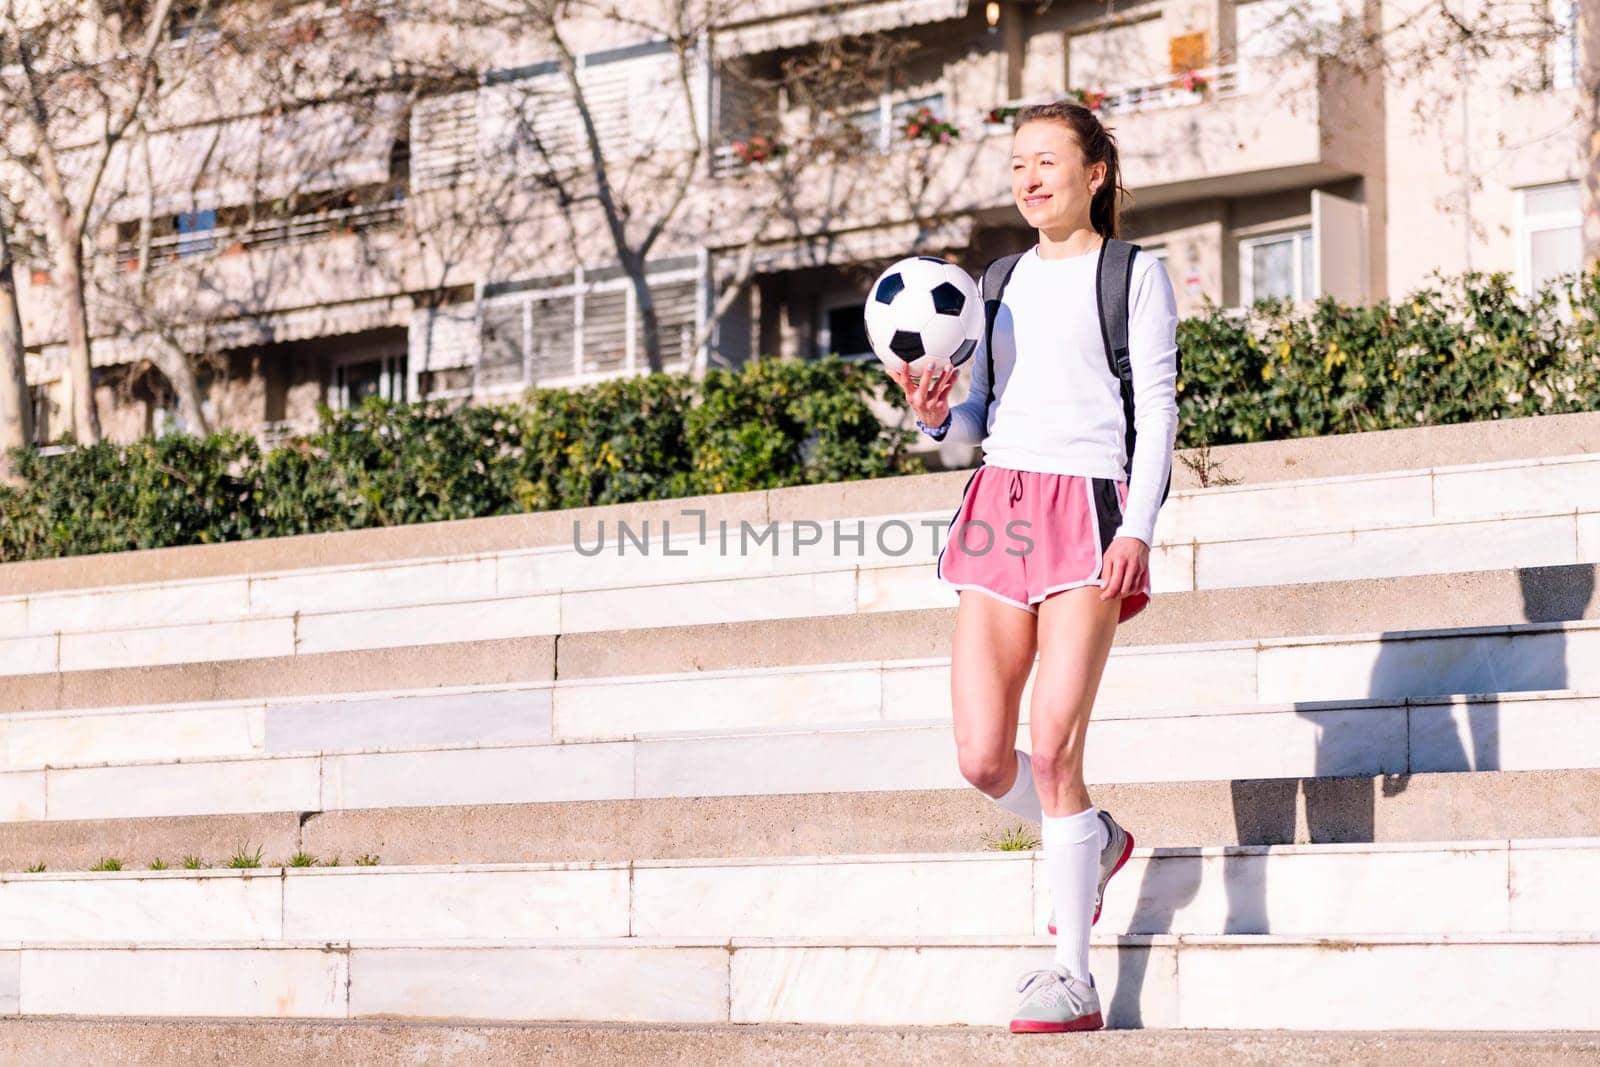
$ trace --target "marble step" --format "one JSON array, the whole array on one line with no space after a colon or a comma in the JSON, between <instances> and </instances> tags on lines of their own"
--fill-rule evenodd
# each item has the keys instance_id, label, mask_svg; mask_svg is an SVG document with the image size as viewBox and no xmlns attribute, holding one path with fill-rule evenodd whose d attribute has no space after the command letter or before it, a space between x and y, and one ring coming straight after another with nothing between
<instances>
[{"instance_id":1,"label":"marble step","mask_svg":"<svg viewBox=\"0 0 1600 1067\"><path fill-rule=\"evenodd\" d=\"M0 766L12 771L90 763L308 753L438 745L526 743L628 737L644 733L805 728L927 719L950 706L950 660L943 658L585 677L505 686L434 687L276 698L0 713ZM1403 701L1459 693L1522 693L1545 690L1600 690L1600 621L1489 627L1113 648L1100 683L1096 720L1240 713L1275 705L1334 721L1328 702ZM1500 711L1473 710L1473 734L1498 728ZM1019 707L1026 722L1032 697L1031 674Z\"/></svg>"},{"instance_id":2,"label":"marble step","mask_svg":"<svg viewBox=\"0 0 1600 1067\"><path fill-rule=\"evenodd\" d=\"M1037 1065L1040 1044L992 1026L855 1027L784 1024L621 1025L562 1023L505 1024L391 1019L377 1021L0 1017L0 1061L66 1063L108 1058L138 1067L166 1065L178 1056L195 1063L225 1062L247 1067L296 1063L358 1067L388 1067L399 1062L447 1066L492 1063L659 1065L665 1063L749 1065L839 1063L869 1063L897 1067L943 1067L950 1064ZM1414 1065L1576 1063L1600 1059L1600 1035L1582 1033L1356 1032L1119 1030L1080 1034L1049 1044L1049 1062L1067 1067L1120 1063L1176 1062L1193 1067L1238 1067L1242 1064L1318 1067L1331 1063L1360 1067Z\"/></svg>"},{"instance_id":3,"label":"marble step","mask_svg":"<svg viewBox=\"0 0 1600 1067\"><path fill-rule=\"evenodd\" d=\"M0 565L0 597L241 575L491 554L537 546L571 544L574 520L589 527L604 519L612 527L621 519L638 529L646 518L655 524L678 517L683 507L704 508L709 522L821 520L951 510L970 471L949 472L500 517ZM1209 471L1212 488L1450 467L1507 465L1600 452L1600 413L1579 413L1225 446L1180 452L1173 468L1174 494L1203 486L1200 469Z\"/></svg>"},{"instance_id":4,"label":"marble step","mask_svg":"<svg viewBox=\"0 0 1600 1067\"><path fill-rule=\"evenodd\" d=\"M359 941L644 938L650 939L1022 937L1045 934L1052 896L1040 853L994 853L628 861L615 863L41 874L0 875L0 941L22 944ZM1271 846L1139 850L1109 889L1095 938L1107 942L1122 934L1220 935L1495 934L1584 931L1600 935L1600 895L1575 890L1600 877L1600 838L1543 841Z\"/></svg>"},{"instance_id":5,"label":"marble step","mask_svg":"<svg viewBox=\"0 0 1600 1067\"><path fill-rule=\"evenodd\" d=\"M831 941L748 939L725 941L629 938L586 941L508 941L495 944L326 942L287 944L0 946L0 1008L21 1015L346 1019L385 1016L521 1021L995 1026L1011 1018L1018 975L1049 962L1050 941L1039 938L962 938ZM1368 935L1342 937L1130 935L1091 949L1091 961L1110 1026L1189 1029L1594 1031L1600 1027L1590 979L1600 965L1600 937L1584 934Z\"/></svg>"},{"instance_id":6,"label":"marble step","mask_svg":"<svg viewBox=\"0 0 1600 1067\"><path fill-rule=\"evenodd\" d=\"M715 557L739 572L675 581L658 560L635 557L634 574L606 587L563 589L567 575L591 575L596 561L569 559L532 583L453 576L439 564L427 580L408 573L358 575L355 587L326 574L296 578L327 598L314 606L283 601L259 613L211 600L204 589L162 588L120 604L101 601L123 593L76 594L71 616L32 621L41 604L17 601L26 631L0 637L0 660L7 674L35 674L335 652L376 648L820 616L879 613L954 606L958 595L936 579L933 551L922 551L917 559L870 566L853 557L830 555L816 569L797 573L747 574L747 556ZM1170 546L1152 555L1152 582L1157 596L1197 590L1358 580L1514 567L1549 567L1600 562L1600 510L1570 511L1291 536L1253 536L1226 542ZM151 599L167 601L203 618L177 622ZM263 580L239 579L234 584L241 596ZM382 603L408 588L414 595L407 603ZM377 599L360 591L382 589Z\"/></svg>"},{"instance_id":7,"label":"marble step","mask_svg":"<svg viewBox=\"0 0 1600 1067\"><path fill-rule=\"evenodd\" d=\"M859 660L863 649L884 649L903 659L948 656L955 612L949 609L830 616L644 630L562 634L558 646L555 635L263 658L240 658L143 667L9 675L0 686L0 712L210 701L250 701L326 694L502 684L848 662ZM1283 637L1457 628L1525 620L1550 621L1600 619L1600 597L1594 596L1598 567L1581 565L1172 594L1118 632L1115 643L1121 648Z\"/></svg>"},{"instance_id":8,"label":"marble step","mask_svg":"<svg viewBox=\"0 0 1600 1067\"><path fill-rule=\"evenodd\" d=\"M987 849L1022 823L972 789L941 789L398 808L0 823L0 871L19 872L42 863L50 871L86 870L108 856L140 869L158 858L175 865L186 855L219 867L242 846L261 849L266 863L281 864L302 850L322 862L376 854L384 864L507 863L971 851ZM1150 783L1095 784L1092 796L1134 831L1141 844L1162 847L1319 843L1382 843L1583 836L1600 827L1600 770L1437 773L1399 776Z\"/></svg>"},{"instance_id":9,"label":"marble step","mask_svg":"<svg viewBox=\"0 0 1600 1067\"><path fill-rule=\"evenodd\" d=\"M838 600L839 573L866 572L854 589L855 610L885 610L884 604L922 598L910 607L943 605L954 595L932 581L932 568L960 493L959 488L925 510L870 509L857 523L799 519L774 526L776 541L754 540L725 515L711 515L696 500L668 543L671 520L608 527L576 517L565 543L332 567L300 564L272 572L0 596L0 639L114 632L127 629L234 624L234 635L281 629L270 622L308 615L308 639L315 648L332 617L410 608L414 626L425 628L452 603L490 604L509 599L530 610L563 593L554 609L566 630L614 629L620 623L593 621L620 608L631 626L659 625L644 590L688 586L709 599L745 600L754 617L772 617L767 591L811 587L822 600ZM1203 588L1591 561L1600 524L1600 455L1583 455L1176 492L1165 505L1152 564L1157 593ZM756 534L777 520L743 519Z\"/></svg>"},{"instance_id":10,"label":"marble step","mask_svg":"<svg viewBox=\"0 0 1600 1067\"><path fill-rule=\"evenodd\" d=\"M950 722L942 719L825 727L655 734L550 743L459 745L54 766L0 773L0 822L588 801L700 796L966 789L956 763ZM1547 692L1412 699L1239 706L1093 720L1089 728L1085 773L1091 783L1108 783L1359 776L1489 770L1546 770L1600 767L1600 696L1586 692Z\"/></svg>"}]
</instances>

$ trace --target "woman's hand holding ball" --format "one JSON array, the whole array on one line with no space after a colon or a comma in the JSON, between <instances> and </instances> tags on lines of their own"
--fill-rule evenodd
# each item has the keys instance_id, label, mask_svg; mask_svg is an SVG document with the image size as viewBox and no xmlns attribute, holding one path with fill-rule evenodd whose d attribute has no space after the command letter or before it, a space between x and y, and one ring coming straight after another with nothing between
<instances>
[{"instance_id":1,"label":"woman's hand holding ball","mask_svg":"<svg viewBox=\"0 0 1600 1067\"><path fill-rule=\"evenodd\" d=\"M924 372L916 382L912 382L909 367L902 365L888 370L891 378L901 385L909 404L915 416L925 424L932 427L942 425L948 416L950 407L948 396L959 375L958 368L947 368L937 376Z\"/></svg>"}]
</instances>

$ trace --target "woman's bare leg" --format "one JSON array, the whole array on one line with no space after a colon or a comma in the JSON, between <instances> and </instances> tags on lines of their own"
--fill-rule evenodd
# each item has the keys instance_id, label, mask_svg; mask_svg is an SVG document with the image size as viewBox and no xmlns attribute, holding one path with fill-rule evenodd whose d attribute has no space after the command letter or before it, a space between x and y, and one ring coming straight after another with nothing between
<instances>
[{"instance_id":1,"label":"woman's bare leg","mask_svg":"<svg viewBox=\"0 0 1600 1067\"><path fill-rule=\"evenodd\" d=\"M1091 713L1118 624L1120 600L1101 601L1101 587L1089 586L1053 594L1041 603L1036 636L1039 652L1039 666L1030 704L1030 731L1035 781L1045 814L1055 816L1078 813L1092 806L1083 777L1084 744Z\"/></svg>"},{"instance_id":2,"label":"woman's bare leg","mask_svg":"<svg viewBox=\"0 0 1600 1067\"><path fill-rule=\"evenodd\" d=\"M1035 658L1035 615L976 590L961 590L953 644L951 678L953 715L958 761L962 774L971 784L994 799L1005 795L1015 782L1018 768L1015 747L1021 696Z\"/></svg>"},{"instance_id":3,"label":"woman's bare leg","mask_svg":"<svg viewBox=\"0 0 1600 1067\"><path fill-rule=\"evenodd\" d=\"M1105 832L1090 801L1084 779L1084 746L1092 709L1117 626L1120 607L1118 600L1102 601L1100 587L1090 586L1055 594L1042 603L1037 634L1041 659L1031 701L1032 770L1044 813L1041 823L1044 872L1053 896L1058 941L1055 962L1083 982L1089 983L1089 940Z\"/></svg>"}]
</instances>

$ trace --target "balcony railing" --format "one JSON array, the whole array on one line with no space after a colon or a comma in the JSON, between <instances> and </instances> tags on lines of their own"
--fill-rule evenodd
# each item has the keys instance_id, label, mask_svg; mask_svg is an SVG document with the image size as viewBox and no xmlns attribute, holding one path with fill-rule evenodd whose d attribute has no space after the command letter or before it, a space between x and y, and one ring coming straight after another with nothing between
<instances>
[{"instance_id":1,"label":"balcony railing","mask_svg":"<svg viewBox=\"0 0 1600 1067\"><path fill-rule=\"evenodd\" d=\"M400 226L403 222L405 204L399 201L288 217L259 219L247 226L214 228L151 238L150 246L151 266L157 266L191 256L218 253L223 254L279 247L332 237ZM120 242L115 249L117 261L131 269L138 264L139 242Z\"/></svg>"},{"instance_id":2,"label":"balcony railing","mask_svg":"<svg viewBox=\"0 0 1600 1067\"><path fill-rule=\"evenodd\" d=\"M1238 64L1196 70L1190 75L1171 75L1145 81L1081 90L1081 99L1100 115L1124 115L1199 106L1213 101L1232 98L1247 93L1246 70ZM1006 116L999 122L988 122L987 113L966 121L947 119L959 126L961 138L992 136L1012 129L1010 116L1023 107L1056 99L1076 100L1080 97L1076 92L1057 96L1028 98L1004 102L993 110ZM714 146L711 163L713 174L720 177L736 175L768 164L748 161L730 142ZM913 142L896 140L888 148L893 151Z\"/></svg>"},{"instance_id":3,"label":"balcony railing","mask_svg":"<svg viewBox=\"0 0 1600 1067\"><path fill-rule=\"evenodd\" d=\"M1177 75L1149 81L1109 87L1100 91L1105 94L1099 109L1104 114L1125 114L1194 106L1214 100L1230 98L1241 94L1244 85L1240 67L1235 64L1198 70L1189 75Z\"/></svg>"}]
</instances>

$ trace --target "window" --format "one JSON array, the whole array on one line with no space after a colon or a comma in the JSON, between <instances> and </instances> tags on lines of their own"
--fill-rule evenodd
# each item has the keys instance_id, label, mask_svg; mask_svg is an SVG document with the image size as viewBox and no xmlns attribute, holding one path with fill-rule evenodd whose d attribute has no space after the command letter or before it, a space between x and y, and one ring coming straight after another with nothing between
<instances>
[{"instance_id":1,"label":"window","mask_svg":"<svg viewBox=\"0 0 1600 1067\"><path fill-rule=\"evenodd\" d=\"M178 239L176 247L177 255L181 257L211 251L214 246L213 236L217 223L217 213L213 208L202 211L178 214L175 219L175 226Z\"/></svg>"},{"instance_id":2,"label":"window","mask_svg":"<svg viewBox=\"0 0 1600 1067\"><path fill-rule=\"evenodd\" d=\"M845 117L845 121L859 130L866 145L886 152L907 141L902 132L907 119L921 108L927 108L938 121L948 121L945 95L940 93L896 100L893 94L887 90L882 93L874 106L857 111Z\"/></svg>"},{"instance_id":3,"label":"window","mask_svg":"<svg viewBox=\"0 0 1600 1067\"><path fill-rule=\"evenodd\" d=\"M657 151L686 152L703 132L709 79L696 74L685 95L677 53L664 41L578 56L578 79L600 149L607 158L636 160ZM475 103L481 120L477 156L504 175L538 174L589 166L589 139L567 76L553 60L528 67L491 71ZM423 144L417 148L419 156L429 151ZM469 121L464 112L455 121Z\"/></svg>"},{"instance_id":4,"label":"window","mask_svg":"<svg viewBox=\"0 0 1600 1067\"><path fill-rule=\"evenodd\" d=\"M1240 291L1242 304L1248 305L1267 299L1309 300L1315 297L1314 241L1311 229L1289 232L1240 241Z\"/></svg>"},{"instance_id":5,"label":"window","mask_svg":"<svg viewBox=\"0 0 1600 1067\"><path fill-rule=\"evenodd\" d=\"M648 367L642 320L632 282L616 267L578 275L492 285L484 297L476 385L509 387L567 379L607 377L643 371ZM692 344L701 320L699 271L692 256L648 276L656 317L663 367L668 370L686 369L693 356Z\"/></svg>"},{"instance_id":6,"label":"window","mask_svg":"<svg viewBox=\"0 0 1600 1067\"><path fill-rule=\"evenodd\" d=\"M334 369L333 408L340 410L350 410L360 406L365 399L374 396L387 400L402 401L406 399L406 355L402 354L354 359L337 364Z\"/></svg>"},{"instance_id":7,"label":"window","mask_svg":"<svg viewBox=\"0 0 1600 1067\"><path fill-rule=\"evenodd\" d=\"M823 305L817 340L817 354L819 358L834 352L846 358L858 358L872 355L864 320L864 305L858 295L851 295L842 301Z\"/></svg>"},{"instance_id":8,"label":"window","mask_svg":"<svg viewBox=\"0 0 1600 1067\"><path fill-rule=\"evenodd\" d=\"M173 433L195 433L194 429L184 420L176 393L168 386L162 384L152 416L153 430L158 437ZM215 406L209 394L209 384L203 383L199 386L201 397L201 411L208 424L215 424Z\"/></svg>"},{"instance_id":9,"label":"window","mask_svg":"<svg viewBox=\"0 0 1600 1067\"><path fill-rule=\"evenodd\" d=\"M520 302L485 307L483 315L481 348L478 359L476 383L478 387L525 382L527 374L526 357L526 320L531 310L527 303Z\"/></svg>"},{"instance_id":10,"label":"window","mask_svg":"<svg viewBox=\"0 0 1600 1067\"><path fill-rule=\"evenodd\" d=\"M51 416L57 409L50 396L50 384L29 385L28 390L33 420L33 445L43 446L51 443Z\"/></svg>"},{"instance_id":11,"label":"window","mask_svg":"<svg viewBox=\"0 0 1600 1067\"><path fill-rule=\"evenodd\" d=\"M1539 291L1560 275L1580 272L1582 268L1582 228L1580 183L1574 181L1519 190L1520 239L1518 271L1520 285L1528 294Z\"/></svg>"},{"instance_id":12,"label":"window","mask_svg":"<svg viewBox=\"0 0 1600 1067\"><path fill-rule=\"evenodd\" d=\"M670 285L652 285L652 293L663 366L690 359L698 317L696 313L698 286L693 280ZM634 341L639 362L644 363L643 319L637 323Z\"/></svg>"}]
</instances>

